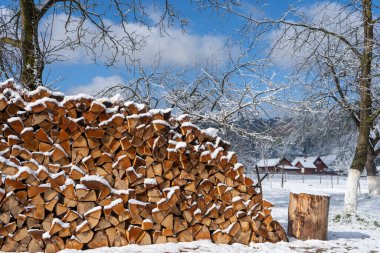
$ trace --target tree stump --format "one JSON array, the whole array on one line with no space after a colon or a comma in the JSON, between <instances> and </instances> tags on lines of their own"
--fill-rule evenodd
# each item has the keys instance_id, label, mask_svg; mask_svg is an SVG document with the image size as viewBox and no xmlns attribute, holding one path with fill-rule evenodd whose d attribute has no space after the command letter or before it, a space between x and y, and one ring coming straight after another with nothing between
<instances>
[{"instance_id":1,"label":"tree stump","mask_svg":"<svg viewBox=\"0 0 380 253\"><path fill-rule=\"evenodd\" d=\"M304 193L290 193L290 198L288 210L288 235L302 240L314 239L325 240L327 239L328 223L328 217L330 197L326 195L316 195Z\"/></svg>"}]
</instances>

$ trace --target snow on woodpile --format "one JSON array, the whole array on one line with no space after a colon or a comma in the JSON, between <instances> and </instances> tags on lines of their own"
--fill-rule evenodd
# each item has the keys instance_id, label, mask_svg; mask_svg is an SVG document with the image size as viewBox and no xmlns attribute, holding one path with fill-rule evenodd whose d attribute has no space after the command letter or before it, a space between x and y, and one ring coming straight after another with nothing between
<instances>
[{"instance_id":1,"label":"snow on woodpile","mask_svg":"<svg viewBox=\"0 0 380 253\"><path fill-rule=\"evenodd\" d=\"M230 145L216 136L216 131L202 130L190 122L187 116L171 117L171 110L149 110L146 106L117 99L96 99L87 95L65 96L42 87L32 92L22 91L11 82L1 83L0 110L0 170L3 174L0 191L0 251L44 251L54 252L64 249L83 249L132 244L145 244L188 241L209 239L217 243L275 242L287 239L284 229L271 216L271 204L265 201L252 180L245 176L243 165L238 163L235 153L228 151Z\"/></svg>"}]
</instances>

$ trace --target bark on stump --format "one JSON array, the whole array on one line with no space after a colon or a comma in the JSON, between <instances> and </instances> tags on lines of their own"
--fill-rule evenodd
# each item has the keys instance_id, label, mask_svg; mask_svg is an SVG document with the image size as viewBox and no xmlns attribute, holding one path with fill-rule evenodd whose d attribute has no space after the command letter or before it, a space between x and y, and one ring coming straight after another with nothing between
<instances>
[{"instance_id":1,"label":"bark on stump","mask_svg":"<svg viewBox=\"0 0 380 253\"><path fill-rule=\"evenodd\" d=\"M294 193L290 193L290 198L288 210L288 235L302 240L314 239L325 240L327 239L328 223L328 217L330 197L329 196L315 195L303 193L298 194Z\"/></svg>"}]
</instances>

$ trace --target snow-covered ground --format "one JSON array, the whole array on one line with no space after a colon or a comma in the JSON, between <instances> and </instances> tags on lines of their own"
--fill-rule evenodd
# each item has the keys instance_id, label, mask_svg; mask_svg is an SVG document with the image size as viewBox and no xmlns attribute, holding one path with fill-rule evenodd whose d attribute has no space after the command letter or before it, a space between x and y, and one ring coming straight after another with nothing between
<instances>
[{"instance_id":1,"label":"snow-covered ground","mask_svg":"<svg viewBox=\"0 0 380 253\"><path fill-rule=\"evenodd\" d=\"M331 195L330 206L328 236L328 241L311 240L307 241L301 241L291 237L289 243L282 242L274 244L270 243L254 244L247 246L239 244L227 245L218 245L214 244L209 241L199 241L188 243L167 244L143 246L133 245L117 248L102 248L90 251L93 252L111 252L115 253L122 252L150 252L154 253L179 252L216 252L220 253L251 252L278 252L282 253L289 252L358 252L362 253L367 252L380 252L380 197L368 197L367 183L365 178L361 178L360 183L360 189L361 193L358 202L359 207L357 213L349 217L342 216L346 178L341 176L338 183L338 177L334 176L331 182L331 176L305 176L303 181L301 176L289 175L282 189L281 187L281 175L276 175L271 179L264 179L263 183L264 191L264 198L270 201L276 205L273 209L273 217L281 223L287 229L287 210L290 191L301 192L321 192ZM65 250L64 252L75 252L70 250Z\"/></svg>"}]
</instances>

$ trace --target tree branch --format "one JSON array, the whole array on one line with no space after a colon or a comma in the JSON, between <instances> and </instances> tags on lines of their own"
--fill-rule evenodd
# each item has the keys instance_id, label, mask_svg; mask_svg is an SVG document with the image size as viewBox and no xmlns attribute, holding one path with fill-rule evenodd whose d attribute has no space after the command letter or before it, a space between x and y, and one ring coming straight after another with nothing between
<instances>
[{"instance_id":1,"label":"tree branch","mask_svg":"<svg viewBox=\"0 0 380 253\"><path fill-rule=\"evenodd\" d=\"M370 119L372 121L374 121L379 115L380 117L380 108L379 108L371 114Z\"/></svg>"},{"instance_id":2,"label":"tree branch","mask_svg":"<svg viewBox=\"0 0 380 253\"><path fill-rule=\"evenodd\" d=\"M340 97L340 99L335 99L346 111L347 109L351 117L354 121L357 126L359 126L360 122L358 118L357 114L352 108L348 102L345 95L344 94L341 86L340 81L335 69L334 65L330 63L327 63L328 67L329 67L332 74L335 85L336 88ZM325 60L329 61L331 60L327 59Z\"/></svg>"},{"instance_id":3,"label":"tree branch","mask_svg":"<svg viewBox=\"0 0 380 253\"><path fill-rule=\"evenodd\" d=\"M13 47L19 48L20 50L21 46L21 42L18 40L12 38L6 37L0 37L0 43L8 44L9 45Z\"/></svg>"},{"instance_id":4,"label":"tree branch","mask_svg":"<svg viewBox=\"0 0 380 253\"><path fill-rule=\"evenodd\" d=\"M358 58L362 58L362 54L349 42L349 40L342 35L332 31L325 29L327 28L312 26L311 24L299 23L289 21L285 20L286 15L282 18L276 20L276 19L257 20L252 17L253 16L248 16L244 14L233 10L224 6L218 6L218 7L227 11L237 16L245 19L257 25L262 25L281 24L288 25L294 27L299 27L307 29L311 31L315 31L320 32L324 34L332 36L338 39L348 46L348 47Z\"/></svg>"},{"instance_id":5,"label":"tree branch","mask_svg":"<svg viewBox=\"0 0 380 253\"><path fill-rule=\"evenodd\" d=\"M38 15L38 20L40 20L46 13L46 12L58 2L64 2L67 0L49 0L39 11L38 9L39 14Z\"/></svg>"}]
</instances>

